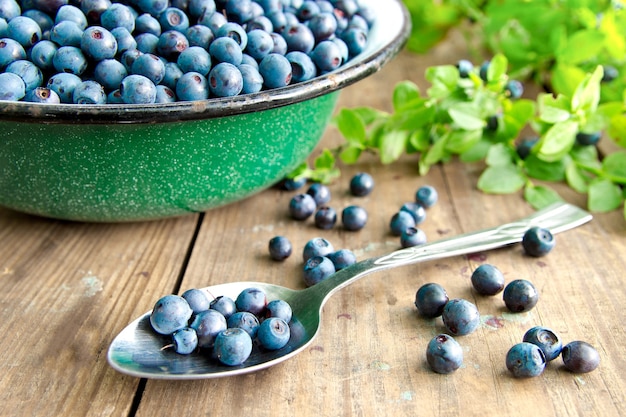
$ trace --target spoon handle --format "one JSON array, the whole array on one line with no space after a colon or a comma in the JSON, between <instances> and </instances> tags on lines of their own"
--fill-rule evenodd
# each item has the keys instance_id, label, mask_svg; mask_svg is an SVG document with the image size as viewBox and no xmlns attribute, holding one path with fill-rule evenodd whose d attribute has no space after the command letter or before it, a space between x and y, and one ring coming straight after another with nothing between
<instances>
[{"instance_id":1,"label":"spoon handle","mask_svg":"<svg viewBox=\"0 0 626 417\"><path fill-rule=\"evenodd\" d=\"M327 279L309 288L318 294L324 302L336 291L348 285L371 272L425 261L489 250L520 242L525 232L531 227L538 226L548 229L554 234L582 225L592 219L592 215L574 205L558 202L525 218L496 227L468 233L422 245L398 250L383 256L359 262L346 269L339 271Z\"/></svg>"}]
</instances>

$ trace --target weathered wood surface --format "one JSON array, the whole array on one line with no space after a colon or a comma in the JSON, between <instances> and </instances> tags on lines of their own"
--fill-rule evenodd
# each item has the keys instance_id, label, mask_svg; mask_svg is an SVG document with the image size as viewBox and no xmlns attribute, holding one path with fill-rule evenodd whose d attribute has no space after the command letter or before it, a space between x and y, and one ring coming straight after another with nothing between
<instances>
[{"instance_id":1,"label":"weathered wood surface","mask_svg":"<svg viewBox=\"0 0 626 417\"><path fill-rule=\"evenodd\" d=\"M287 204L293 193L270 189L245 201L199 215L154 222L126 224L83 224L42 219L0 209L0 415L5 416L116 416L205 415L228 416L445 416L470 415L613 416L626 415L626 356L623 351L626 317L623 305L626 295L626 226L620 213L597 214L591 223L557 236L557 248L548 256L537 260L524 256L519 246L466 257L457 257L376 273L337 293L325 306L321 333L308 350L289 361L259 373L233 378L188 382L145 381L119 374L106 364L106 351L113 336L135 317L151 308L156 298L170 292L235 280L258 280L302 288L300 251L308 239L323 235L337 247L353 249L360 259L399 249L399 240L388 232L389 219L402 203L410 201L419 185L431 184L440 191L440 200L422 226L430 240L496 225L533 212L519 195L487 196L474 189L481 167L456 163L434 167L426 177L417 177L415 160L409 157L391 166L382 166L372 158L343 170L343 177L331 186L333 207L339 210L351 203L364 205L370 216L367 227L359 232L319 231L310 222L294 222L287 217ZM457 338L465 353L464 367L446 377L430 371L425 362L425 348L429 338L445 330L440 320L425 320L417 315L413 302L416 289L428 281L441 283L453 298L467 298L477 304L484 322L474 334ZM587 340L601 352L601 366L591 374L575 375L553 362L540 377L520 381L511 377L504 365L505 353L533 325L546 325L560 333L564 341ZM443 46L424 58L403 54L377 74L341 93L340 106L370 105L389 110L391 89L397 81L411 79L420 82L425 65L454 62L459 55ZM503 270L506 279L527 278L536 284L542 299L533 311L521 314L506 313L501 297L482 297L471 290L469 279L472 269L488 261ZM369 171L377 181L374 193L364 198L349 197L346 183L356 171ZM267 255L267 241L277 233L291 238L295 254L283 263L272 262ZM338 133L329 127L321 146L329 146L340 141ZM567 200L583 207L585 198L560 187Z\"/></svg>"}]
</instances>

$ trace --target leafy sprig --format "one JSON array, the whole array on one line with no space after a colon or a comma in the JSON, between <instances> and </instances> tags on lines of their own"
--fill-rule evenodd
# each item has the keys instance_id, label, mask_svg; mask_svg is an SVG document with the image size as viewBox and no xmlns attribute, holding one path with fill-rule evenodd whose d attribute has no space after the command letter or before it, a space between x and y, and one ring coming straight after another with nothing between
<instances>
[{"instance_id":1,"label":"leafy sprig","mask_svg":"<svg viewBox=\"0 0 626 417\"><path fill-rule=\"evenodd\" d=\"M601 103L601 86L604 70L600 65L583 78L569 97L563 94L540 93L536 100L518 99L511 95L510 76L506 73L510 63L504 55L495 55L483 73L477 68L463 75L456 66L448 65L427 68L425 78L431 85L424 94L415 83L405 81L397 84L392 95L393 112L389 113L367 107L341 109L333 121L346 141L333 150L326 149L315 161L313 169L303 164L292 176L306 177L325 183L337 177L336 158L347 164L355 163L364 152L377 154L383 164L392 163L405 153L418 155L418 173L424 176L434 164L445 163L456 156L466 163L484 161L485 168L478 180L477 187L487 193L511 193L523 190L525 199L538 209L561 198L548 184L552 182L565 182L574 190L587 194L589 209L593 211L611 211L623 204L625 194L623 188L626 183L626 151L614 152L601 160L596 147L592 145L582 145L577 142L578 132L594 133L605 129L616 118L623 118L625 107L623 102ZM520 134L530 128L537 134L529 149ZM621 144L624 136L618 136L616 143Z\"/></svg>"}]
</instances>

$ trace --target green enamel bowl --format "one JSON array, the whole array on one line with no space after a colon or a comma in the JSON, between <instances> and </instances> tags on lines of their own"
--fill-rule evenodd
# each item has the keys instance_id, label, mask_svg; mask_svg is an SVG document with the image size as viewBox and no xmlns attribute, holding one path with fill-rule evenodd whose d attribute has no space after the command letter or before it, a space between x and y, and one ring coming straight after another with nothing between
<instances>
[{"instance_id":1,"label":"green enamel bowl","mask_svg":"<svg viewBox=\"0 0 626 417\"><path fill-rule=\"evenodd\" d=\"M0 102L0 205L22 212L59 219L96 222L117 222L157 219L204 211L240 200L267 188L282 178L307 158L320 140L334 109L341 89L377 71L400 51L408 38L410 27L408 15L400 0L366 0L375 9L377 18L371 30L367 49L338 70L305 82L282 88L232 98L153 105L57 105L17 102Z\"/></svg>"}]
</instances>

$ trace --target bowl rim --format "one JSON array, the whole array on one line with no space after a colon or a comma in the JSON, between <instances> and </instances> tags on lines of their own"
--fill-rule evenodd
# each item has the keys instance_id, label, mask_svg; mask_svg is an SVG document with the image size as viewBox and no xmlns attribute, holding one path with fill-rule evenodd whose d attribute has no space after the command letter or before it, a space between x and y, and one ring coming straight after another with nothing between
<instances>
[{"instance_id":1,"label":"bowl rim","mask_svg":"<svg viewBox=\"0 0 626 417\"><path fill-rule=\"evenodd\" d=\"M272 109L309 100L344 88L378 71L398 53L407 42L411 29L409 13L401 0L369 0L362 2L375 9L377 18L384 12L392 15L386 19L396 25L382 29L377 19L369 32L381 36L388 36L381 45L368 45L364 51L336 70L309 80L284 87L231 97L148 105L108 104L97 105L55 104L4 101L0 101L0 121L15 121L31 123L108 124L125 123L161 123L218 118Z\"/></svg>"}]
</instances>

